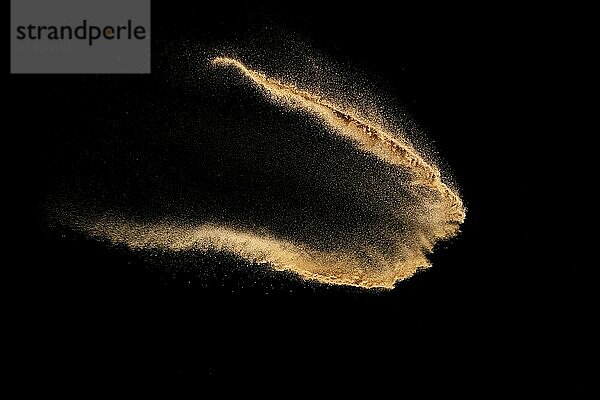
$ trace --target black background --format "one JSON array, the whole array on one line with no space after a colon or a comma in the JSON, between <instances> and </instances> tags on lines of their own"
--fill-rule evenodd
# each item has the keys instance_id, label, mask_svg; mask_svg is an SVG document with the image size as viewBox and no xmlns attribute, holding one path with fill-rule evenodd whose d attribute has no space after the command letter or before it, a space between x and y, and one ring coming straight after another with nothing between
<instances>
[{"instance_id":1,"label":"black background","mask_svg":"<svg viewBox=\"0 0 600 400\"><path fill-rule=\"evenodd\" d=\"M152 17L153 67L174 43L234 39L265 25L281 26L307 39L317 49L342 63L347 61L386 82L403 107L422 126L456 176L469 212L460 236L432 255L433 268L401 283L392 292L370 293L341 288L328 288L264 274L265 283L239 284L251 278L239 269L224 278L169 273L148 267L144 259L84 238L62 238L60 233L48 229L42 205L68 164L63 158L78 157L68 147L85 135L96 107L123 108L151 82L166 78L160 67L150 76L10 76L9 118L12 122L11 149L15 149L7 183L14 206L6 211L15 243L5 250L12 255L5 267L19 276L6 281L10 289L17 289L9 305L15 317L17 361L15 368L32 386L71 387L74 383L102 387L117 382L137 382L148 388L163 382L236 381L246 379L289 381L298 384L321 382L350 385L368 376L396 388L421 377L451 377L443 385L508 389L520 383L543 384L553 377L579 377L579 358L585 356L584 305L589 293L583 290L581 270L575 263L556 267L544 260L552 249L539 241L543 212L538 194L545 189L538 179L546 127L540 121L544 106L538 100L558 88L545 85L550 72L541 69L548 55L564 50L554 23L539 10L434 6L317 6L301 3L288 6L208 5L153 1ZM237 265L241 262L222 256L218 263ZM209 268L214 259L208 258L198 268Z\"/></svg>"}]
</instances>

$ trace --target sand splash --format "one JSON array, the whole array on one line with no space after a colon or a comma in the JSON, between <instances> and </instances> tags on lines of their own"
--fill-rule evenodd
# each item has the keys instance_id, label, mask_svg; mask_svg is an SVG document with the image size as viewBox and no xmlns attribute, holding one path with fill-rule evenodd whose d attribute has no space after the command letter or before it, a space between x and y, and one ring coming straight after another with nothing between
<instances>
[{"instance_id":1,"label":"sand splash","mask_svg":"<svg viewBox=\"0 0 600 400\"><path fill-rule=\"evenodd\" d=\"M281 107L305 110L324 122L330 133L352 141L357 151L367 152L385 163L405 170L410 177L409 182L397 182L398 190L406 191L418 199L420 211L417 216L412 209L395 209L390 214L390 220L395 213L410 221L411 229L403 233L389 229L376 233L392 244L386 250L363 243L349 244L346 249L323 251L306 244L267 234L220 224L191 224L177 221L161 222L142 222L120 217L73 218L64 212L61 219L74 228L97 238L124 245L134 250L184 251L189 250L215 250L232 252L250 261L267 264L276 270L293 272L304 278L328 284L352 285L367 288L392 288L396 282L411 277L418 269L430 266L427 257L437 242L456 236L465 217L465 209L459 195L443 181L439 169L426 160L397 132L393 133L361 117L355 111L289 83L273 79L262 73L251 69L235 59L220 57L211 60L214 66L231 68L240 73Z\"/></svg>"}]
</instances>

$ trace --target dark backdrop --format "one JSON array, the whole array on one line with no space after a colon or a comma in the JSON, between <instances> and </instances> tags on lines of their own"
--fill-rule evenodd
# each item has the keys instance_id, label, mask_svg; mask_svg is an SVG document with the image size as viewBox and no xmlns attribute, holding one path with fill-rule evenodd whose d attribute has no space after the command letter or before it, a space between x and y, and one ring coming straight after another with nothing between
<instances>
[{"instance_id":1,"label":"dark backdrop","mask_svg":"<svg viewBox=\"0 0 600 400\"><path fill-rule=\"evenodd\" d=\"M193 382L250 378L289 379L293 382L356 382L368 375L398 388L418 376L452 377L452 386L475 382L498 389L533 380L531 371L542 372L543 381L576 362L582 351L574 339L583 328L584 293L578 267L565 264L560 272L540 259L551 249L538 246L540 204L537 194L543 189L537 179L544 128L535 122L542 106L533 98L547 91L539 61L556 42L551 24L541 23L538 13L517 8L504 9L449 6L316 6L300 3L289 7L152 2L153 74L148 76L9 76L8 173L5 195L12 203L5 211L11 239L5 268L18 274L5 284L16 291L8 303L16 322L18 360L15 367L29 383L61 387L79 383L103 386L117 381L138 382L150 387L162 381ZM461 235L431 255L434 267L397 286L392 292L365 293L357 290L324 287L266 274L248 274L242 262L226 255L196 261L199 268L213 269L215 263L233 272L198 275L191 270L177 273L124 250L48 228L42 204L64 175L85 176L85 171L68 171L71 159L86 159L76 145L94 130L94 116L104 107L122 112L149 87L168 76L164 64L174 43L234 39L265 25L279 26L299 34L325 54L378 77L426 133L453 171L469 210ZM178 102L178 94L164 90L167 101ZM80 187L94 187L94 183L81 178Z\"/></svg>"}]
</instances>

